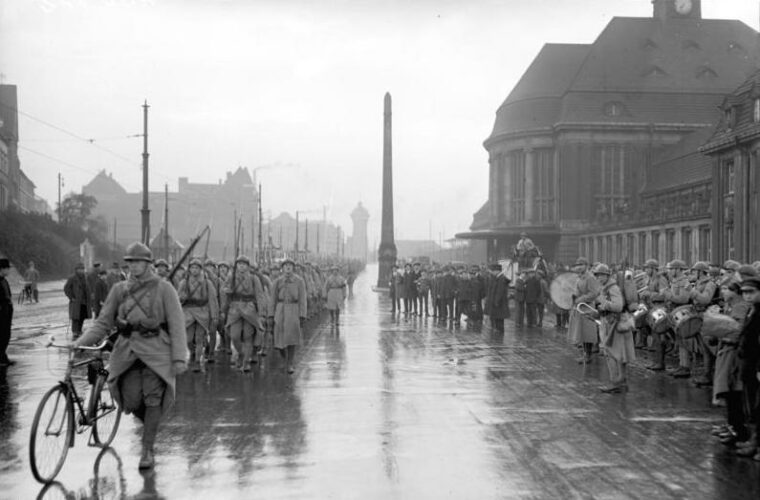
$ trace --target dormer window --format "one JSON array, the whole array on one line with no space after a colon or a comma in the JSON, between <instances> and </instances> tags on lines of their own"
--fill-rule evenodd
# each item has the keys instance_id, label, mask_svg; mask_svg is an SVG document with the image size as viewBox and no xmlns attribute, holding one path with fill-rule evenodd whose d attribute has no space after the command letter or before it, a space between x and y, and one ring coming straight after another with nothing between
<instances>
[{"instance_id":1,"label":"dormer window","mask_svg":"<svg viewBox=\"0 0 760 500\"><path fill-rule=\"evenodd\" d=\"M696 76L698 79L709 78L717 78L718 76L717 72L710 67L705 65L701 67L697 70Z\"/></svg>"},{"instance_id":2,"label":"dormer window","mask_svg":"<svg viewBox=\"0 0 760 500\"><path fill-rule=\"evenodd\" d=\"M611 117L617 117L623 115L626 111L625 107L622 102L616 101L612 101L606 103L603 110L605 115Z\"/></svg>"},{"instance_id":3,"label":"dormer window","mask_svg":"<svg viewBox=\"0 0 760 500\"><path fill-rule=\"evenodd\" d=\"M650 38L647 38L642 46L643 50L653 50L659 48L657 44Z\"/></svg>"},{"instance_id":4,"label":"dormer window","mask_svg":"<svg viewBox=\"0 0 760 500\"><path fill-rule=\"evenodd\" d=\"M682 42L682 48L685 50L701 50L700 46L697 42L693 40L687 39Z\"/></svg>"},{"instance_id":5,"label":"dormer window","mask_svg":"<svg viewBox=\"0 0 760 500\"><path fill-rule=\"evenodd\" d=\"M746 50L742 45L737 42L733 41L732 41L728 43L728 52L733 53L735 53L746 54Z\"/></svg>"},{"instance_id":6,"label":"dormer window","mask_svg":"<svg viewBox=\"0 0 760 500\"><path fill-rule=\"evenodd\" d=\"M656 65L651 65L643 74L643 76L648 77L664 77L668 75L666 71L660 67Z\"/></svg>"},{"instance_id":7,"label":"dormer window","mask_svg":"<svg viewBox=\"0 0 760 500\"><path fill-rule=\"evenodd\" d=\"M724 121L727 129L732 129L735 125L735 107L731 106L724 109Z\"/></svg>"},{"instance_id":8,"label":"dormer window","mask_svg":"<svg viewBox=\"0 0 760 500\"><path fill-rule=\"evenodd\" d=\"M753 122L756 123L760 123L760 98L755 98L753 102Z\"/></svg>"}]
</instances>

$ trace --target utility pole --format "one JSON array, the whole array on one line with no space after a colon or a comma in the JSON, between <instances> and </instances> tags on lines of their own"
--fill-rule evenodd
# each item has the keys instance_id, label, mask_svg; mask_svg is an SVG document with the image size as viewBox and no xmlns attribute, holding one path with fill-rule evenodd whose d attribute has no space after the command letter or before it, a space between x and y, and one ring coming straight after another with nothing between
<instances>
[{"instance_id":1,"label":"utility pole","mask_svg":"<svg viewBox=\"0 0 760 500\"><path fill-rule=\"evenodd\" d=\"M295 243L295 247L296 259L293 260L297 260L299 248L299 211L296 211L296 222Z\"/></svg>"},{"instance_id":2,"label":"utility pole","mask_svg":"<svg viewBox=\"0 0 760 500\"><path fill-rule=\"evenodd\" d=\"M150 241L150 212L148 204L148 160L149 156L148 151L148 107L146 99L143 106L144 130L143 136L144 142L144 148L142 156L143 160L143 196L141 214L141 222L142 240L145 245L149 245Z\"/></svg>"},{"instance_id":3,"label":"utility pole","mask_svg":"<svg viewBox=\"0 0 760 500\"><path fill-rule=\"evenodd\" d=\"M317 228L316 249L316 254L319 255L320 251L320 224L318 222L316 230Z\"/></svg>"},{"instance_id":4,"label":"utility pole","mask_svg":"<svg viewBox=\"0 0 760 500\"><path fill-rule=\"evenodd\" d=\"M341 228L342 227L338 226L336 232L336 256L340 258L340 244L341 232Z\"/></svg>"},{"instance_id":5,"label":"utility pole","mask_svg":"<svg viewBox=\"0 0 760 500\"><path fill-rule=\"evenodd\" d=\"M168 263L170 260L170 250L169 227L169 215L168 200L169 202L168 193L168 183L165 183L165 203L164 226L164 236L165 258Z\"/></svg>"},{"instance_id":6,"label":"utility pole","mask_svg":"<svg viewBox=\"0 0 760 500\"><path fill-rule=\"evenodd\" d=\"M113 224L113 249L116 250L117 246L117 223L118 219L114 217Z\"/></svg>"},{"instance_id":7,"label":"utility pole","mask_svg":"<svg viewBox=\"0 0 760 500\"><path fill-rule=\"evenodd\" d=\"M309 240L308 235L308 216L305 220L305 253L308 253L308 244Z\"/></svg>"},{"instance_id":8,"label":"utility pole","mask_svg":"<svg viewBox=\"0 0 760 500\"><path fill-rule=\"evenodd\" d=\"M59 171L58 176L58 220L59 224L61 223L62 207L61 202L62 204L61 197L61 192L63 184L63 179L61 174Z\"/></svg>"},{"instance_id":9,"label":"utility pole","mask_svg":"<svg viewBox=\"0 0 760 500\"><path fill-rule=\"evenodd\" d=\"M259 259L262 260L262 237L263 233L262 224L263 215L262 210L262 188L261 183L259 183L258 196L258 212L259 216L258 225L258 243Z\"/></svg>"}]
</instances>

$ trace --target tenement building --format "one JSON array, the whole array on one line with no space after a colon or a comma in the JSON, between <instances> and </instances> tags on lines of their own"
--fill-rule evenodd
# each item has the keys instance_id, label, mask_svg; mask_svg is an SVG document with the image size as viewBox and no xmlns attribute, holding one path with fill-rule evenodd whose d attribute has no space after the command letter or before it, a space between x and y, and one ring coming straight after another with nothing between
<instances>
[{"instance_id":1,"label":"tenement building","mask_svg":"<svg viewBox=\"0 0 760 500\"><path fill-rule=\"evenodd\" d=\"M654 0L652 18L613 18L592 44L546 44L497 111L493 131L483 144L489 155L489 199L474 216L470 232L459 234L458 238L486 240L489 261L508 256L521 232L527 232L548 259L569 262L581 253L596 261L640 263L652 257L662 260L677 256L690 260L698 258L716 260L720 255L712 250L715 239L713 169L711 160L697 150L711 136L723 113L724 99L758 68L758 33L738 20L702 19L700 1Z\"/></svg>"}]
</instances>

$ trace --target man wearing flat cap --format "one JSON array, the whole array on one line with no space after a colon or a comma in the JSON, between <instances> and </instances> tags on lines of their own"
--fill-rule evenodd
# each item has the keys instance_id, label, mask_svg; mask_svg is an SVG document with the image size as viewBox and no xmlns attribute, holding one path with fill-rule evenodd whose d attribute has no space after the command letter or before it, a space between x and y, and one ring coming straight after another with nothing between
<instances>
[{"instance_id":1,"label":"man wearing flat cap","mask_svg":"<svg viewBox=\"0 0 760 500\"><path fill-rule=\"evenodd\" d=\"M13 304L11 290L6 277L10 271L11 265L9 260L5 258L0 258L0 367L9 366L16 363L9 359L6 352L10 341L13 312Z\"/></svg>"},{"instance_id":2,"label":"man wearing flat cap","mask_svg":"<svg viewBox=\"0 0 760 500\"><path fill-rule=\"evenodd\" d=\"M751 277L741 282L742 299L751 304L752 309L742 328L739 350L741 354L742 364L740 370L744 393L744 400L749 412L749 421L760 422L760 278ZM760 461L760 444L757 433L756 431L744 445L737 444L736 454L745 457L751 457L756 461Z\"/></svg>"},{"instance_id":3,"label":"man wearing flat cap","mask_svg":"<svg viewBox=\"0 0 760 500\"><path fill-rule=\"evenodd\" d=\"M90 299L91 296L85 273L85 265L79 262L75 267L74 274L69 277L64 286L64 292L69 301L69 317L71 321L71 329L74 340L78 338L82 335L82 329L84 321L90 317L91 304Z\"/></svg>"},{"instance_id":4,"label":"man wearing flat cap","mask_svg":"<svg viewBox=\"0 0 760 500\"><path fill-rule=\"evenodd\" d=\"M488 282L488 290L486 295L485 308L485 312L488 316L492 327L499 333L504 333L504 319L510 317L508 298L509 284L509 279L504 275L500 264L494 263L489 266L489 270L491 276Z\"/></svg>"}]
</instances>

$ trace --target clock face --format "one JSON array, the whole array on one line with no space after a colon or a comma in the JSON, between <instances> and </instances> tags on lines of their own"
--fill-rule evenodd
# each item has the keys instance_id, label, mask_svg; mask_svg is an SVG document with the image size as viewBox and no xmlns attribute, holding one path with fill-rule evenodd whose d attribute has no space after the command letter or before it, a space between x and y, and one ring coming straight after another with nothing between
<instances>
[{"instance_id":1,"label":"clock face","mask_svg":"<svg viewBox=\"0 0 760 500\"><path fill-rule=\"evenodd\" d=\"M674 4L676 12L682 15L686 15L690 13L693 7L692 0L674 0Z\"/></svg>"}]
</instances>

